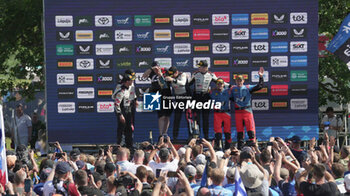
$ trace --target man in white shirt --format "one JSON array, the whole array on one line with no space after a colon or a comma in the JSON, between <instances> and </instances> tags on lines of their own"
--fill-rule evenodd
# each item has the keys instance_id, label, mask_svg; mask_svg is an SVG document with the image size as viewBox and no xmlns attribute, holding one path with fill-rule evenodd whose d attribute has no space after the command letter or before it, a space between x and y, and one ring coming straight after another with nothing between
<instances>
[{"instance_id":1,"label":"man in white shirt","mask_svg":"<svg viewBox=\"0 0 350 196\"><path fill-rule=\"evenodd\" d=\"M128 149L124 148L125 147L120 147L117 152L117 161L116 165L119 165L120 171L121 172L125 171L129 171L129 172L133 173L134 165L134 164L128 161L128 158L129 154Z\"/></svg>"},{"instance_id":2,"label":"man in white shirt","mask_svg":"<svg viewBox=\"0 0 350 196\"><path fill-rule=\"evenodd\" d=\"M323 118L320 125L321 129L323 129L325 133L327 133L329 137L333 136L333 137L337 138L337 132L342 130L343 123L340 117L341 116L336 116L332 107L328 107L326 110L326 114Z\"/></svg>"},{"instance_id":3,"label":"man in white shirt","mask_svg":"<svg viewBox=\"0 0 350 196\"><path fill-rule=\"evenodd\" d=\"M15 144L16 142L17 146L21 145L21 144L26 146L27 148L29 141L30 143L32 132L32 122L30 117L26 114L24 114L23 110L23 106L24 105L20 104L16 106L16 112L15 121L16 131L13 132L13 140L15 140L16 138Z\"/></svg>"},{"instance_id":4,"label":"man in white shirt","mask_svg":"<svg viewBox=\"0 0 350 196\"><path fill-rule=\"evenodd\" d=\"M170 139L171 138L167 136L167 140L165 144L167 144L170 149L171 147L171 152L174 158L173 160L170 160L171 157L168 148L164 147L164 137L163 135L160 139L159 145L158 145L160 162L158 163L156 163L153 159L154 156L157 151L157 149L153 150L149 158L150 159L149 166L154 170L152 171L156 174L157 173L156 171L157 169L161 169L161 171L176 171L178 167L179 160L179 156L175 148L171 142ZM159 146L160 147L162 148L159 149Z\"/></svg>"},{"instance_id":5,"label":"man in white shirt","mask_svg":"<svg viewBox=\"0 0 350 196\"><path fill-rule=\"evenodd\" d=\"M133 158L134 166L132 169L132 173L135 174L136 174L136 171L139 166L143 166L148 170L153 172L153 171L150 167L143 164L144 158L145 158L144 154L145 155L144 151L140 150L136 150L134 154L134 160Z\"/></svg>"}]
</instances>

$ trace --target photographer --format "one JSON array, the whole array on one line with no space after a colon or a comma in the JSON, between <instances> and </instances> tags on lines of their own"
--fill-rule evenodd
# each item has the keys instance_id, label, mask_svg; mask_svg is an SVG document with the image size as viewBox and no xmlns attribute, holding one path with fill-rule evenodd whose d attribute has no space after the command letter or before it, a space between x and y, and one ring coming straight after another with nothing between
<instances>
[{"instance_id":1,"label":"photographer","mask_svg":"<svg viewBox=\"0 0 350 196\"><path fill-rule=\"evenodd\" d=\"M66 196L69 195L78 196L80 195L74 183L73 178L71 171L71 169L68 163L59 160L58 162L54 164L53 169L49 176L48 177L43 189L44 196L49 196L56 193Z\"/></svg>"}]
</instances>

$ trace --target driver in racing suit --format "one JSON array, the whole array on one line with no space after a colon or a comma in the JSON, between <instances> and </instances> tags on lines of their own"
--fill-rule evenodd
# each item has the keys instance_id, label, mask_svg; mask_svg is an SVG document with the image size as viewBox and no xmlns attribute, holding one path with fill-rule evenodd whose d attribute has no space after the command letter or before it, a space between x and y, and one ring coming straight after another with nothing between
<instances>
[{"instance_id":1,"label":"driver in racing suit","mask_svg":"<svg viewBox=\"0 0 350 196\"><path fill-rule=\"evenodd\" d=\"M231 141L231 122L230 103L231 89L227 88L225 90L224 85L224 81L222 78L218 78L216 84L217 84L217 88L211 90L210 95L211 99L215 100L215 102L221 102L221 108L219 109L214 109L214 123L215 141L215 145L216 147L221 149L222 146L220 145L222 140L222 127L224 128L225 140L225 144L224 148L227 149L231 148L230 147Z\"/></svg>"},{"instance_id":2,"label":"driver in racing suit","mask_svg":"<svg viewBox=\"0 0 350 196\"><path fill-rule=\"evenodd\" d=\"M244 78L241 74L236 77L236 85L231 87L231 97L234 101L235 113L237 136L238 147L239 149L243 146L244 142L244 127L245 125L250 142L255 142L256 140L255 123L251 106L251 96L252 92L260 90L263 86L263 74L264 70L261 66L258 73L259 75L259 83L256 85L244 85Z\"/></svg>"}]
</instances>

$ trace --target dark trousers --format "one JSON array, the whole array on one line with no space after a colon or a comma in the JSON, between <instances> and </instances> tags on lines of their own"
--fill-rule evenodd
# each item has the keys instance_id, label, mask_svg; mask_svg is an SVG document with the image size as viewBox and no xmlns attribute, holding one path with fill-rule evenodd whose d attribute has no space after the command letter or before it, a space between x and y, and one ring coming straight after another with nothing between
<instances>
[{"instance_id":1,"label":"dark trousers","mask_svg":"<svg viewBox=\"0 0 350 196\"><path fill-rule=\"evenodd\" d=\"M176 110L175 108L175 113L173 127L173 139L176 140L178 136L179 132L180 125L182 116L183 113L187 111L186 110L182 110L178 108ZM176 100L176 102L183 102L186 107L186 104L187 100L183 99L179 99L181 100ZM186 96L186 94L182 95L178 95L181 96ZM187 123L188 125L188 120ZM188 130L189 132L189 129ZM190 135L189 136L190 138Z\"/></svg>"},{"instance_id":2,"label":"dark trousers","mask_svg":"<svg viewBox=\"0 0 350 196\"><path fill-rule=\"evenodd\" d=\"M129 112L123 113L123 115L125 119L125 123L120 122L120 119L118 115L117 116L118 127L117 130L117 144L120 144L122 140L122 136L124 133L125 139L126 147L131 148L132 148L133 144L133 132L132 128L133 122L133 115L131 111Z\"/></svg>"},{"instance_id":3,"label":"dark trousers","mask_svg":"<svg viewBox=\"0 0 350 196\"><path fill-rule=\"evenodd\" d=\"M196 120L199 125L201 124L200 122L201 114L202 116L202 126L199 126L202 128L204 136L204 137L207 141L209 138L209 118L210 110L206 109L201 109L203 110L194 110L194 111L196 115ZM203 93L201 94L194 94L194 99L198 102L203 102L201 103L207 102L210 98L209 93Z\"/></svg>"}]
</instances>

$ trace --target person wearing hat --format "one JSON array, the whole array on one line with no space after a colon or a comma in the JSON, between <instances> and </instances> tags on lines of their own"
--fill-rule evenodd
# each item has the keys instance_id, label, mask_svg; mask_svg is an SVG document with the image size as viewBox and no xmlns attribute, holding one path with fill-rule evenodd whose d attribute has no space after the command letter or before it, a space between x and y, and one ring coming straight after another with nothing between
<instances>
[{"instance_id":1,"label":"person wearing hat","mask_svg":"<svg viewBox=\"0 0 350 196\"><path fill-rule=\"evenodd\" d=\"M190 184L191 189L194 191L194 195L197 195L198 189L201 187L197 184L196 179L197 171L195 167L191 165L187 165L185 168L184 173L188 180Z\"/></svg>"},{"instance_id":2,"label":"person wearing hat","mask_svg":"<svg viewBox=\"0 0 350 196\"><path fill-rule=\"evenodd\" d=\"M192 78L189 81L189 86L194 85L193 99L197 101L195 102L200 102L204 103L209 101L210 97L209 93L210 91L210 86L211 82L216 82L217 78L215 74L211 72L208 71L208 63L205 61L201 61L197 63L198 71L192 74ZM196 120L199 125L200 123L200 113L202 114L203 122L201 127L203 131L204 137L204 138L208 140L209 138L209 116L210 110L208 109L203 109L201 110L194 110Z\"/></svg>"},{"instance_id":3,"label":"person wearing hat","mask_svg":"<svg viewBox=\"0 0 350 196\"><path fill-rule=\"evenodd\" d=\"M289 146L291 147L291 151L296 159L297 159L299 163L302 163L303 161L304 154L306 154L306 153L301 147L301 140L299 136L295 135L289 140L293 143Z\"/></svg>"},{"instance_id":4,"label":"person wearing hat","mask_svg":"<svg viewBox=\"0 0 350 196\"><path fill-rule=\"evenodd\" d=\"M159 63L156 61L154 61L151 68L145 71L142 77L143 78L149 78L151 81L151 86L150 91L151 93L155 93L159 92L162 96L171 96L171 86L170 82L165 81L165 77L163 76L167 73L166 69L160 67ZM161 109L157 111L158 119L158 125L160 133L160 135L166 135L170 124L170 116L173 110L169 109L165 109L161 108ZM161 101L163 100L161 96Z\"/></svg>"},{"instance_id":5,"label":"person wearing hat","mask_svg":"<svg viewBox=\"0 0 350 196\"><path fill-rule=\"evenodd\" d=\"M222 144L222 127L224 128L225 140L225 144L224 148L229 150L231 143L231 124L230 103L230 99L231 93L230 89L224 89L224 81L222 78L218 78L216 82L216 88L211 90L210 95L211 99L215 100L215 102L220 102L221 104L221 108L219 109L215 109L214 112L214 124L215 140L215 144L216 148L221 149L222 149L223 145Z\"/></svg>"},{"instance_id":6,"label":"person wearing hat","mask_svg":"<svg viewBox=\"0 0 350 196\"><path fill-rule=\"evenodd\" d=\"M62 162L57 162L57 166L55 163L53 170L52 168L52 171L47 178L43 188L43 192L45 196L48 195L58 194L67 195L72 195L76 196L80 195L74 183L73 178L71 172L71 168L67 162L64 162L60 161Z\"/></svg>"},{"instance_id":7,"label":"person wearing hat","mask_svg":"<svg viewBox=\"0 0 350 196\"><path fill-rule=\"evenodd\" d=\"M189 95L189 94L186 87L187 81L187 77L185 73L181 72L180 73L174 65L167 70L167 75L165 78L166 81L170 83L173 90L173 93L176 97L176 102L183 103L184 107L186 104L187 99L179 98L181 97L185 97ZM175 108L175 113L173 127L173 140L176 140L178 136L183 110L179 108ZM189 133L189 135L192 135L190 131L190 129L188 129Z\"/></svg>"},{"instance_id":8,"label":"person wearing hat","mask_svg":"<svg viewBox=\"0 0 350 196\"><path fill-rule=\"evenodd\" d=\"M236 85L231 87L231 98L234 102L235 112L235 116L237 136L238 146L239 150L243 146L244 142L244 125L246 128L249 139L249 141L253 142L257 141L256 140L255 124L251 105L251 101L252 93L259 90L263 87L263 76L264 70L262 66L258 72L259 78L259 83L256 85L244 85L244 78L241 74L236 77Z\"/></svg>"},{"instance_id":9,"label":"person wearing hat","mask_svg":"<svg viewBox=\"0 0 350 196\"><path fill-rule=\"evenodd\" d=\"M136 95L134 81L130 87L130 92L132 92L135 98L131 103L132 107L132 116L133 122L134 122L136 110L137 103L137 97ZM117 93L121 88L123 81L123 79L121 79L118 83L112 95L112 99L114 100L116 99L116 95ZM134 70L132 69L128 69L126 70L125 70L124 74L128 74L132 76L132 80L135 80L136 78L136 74Z\"/></svg>"},{"instance_id":10,"label":"person wearing hat","mask_svg":"<svg viewBox=\"0 0 350 196\"><path fill-rule=\"evenodd\" d=\"M115 110L117 117L118 124L117 133L117 144L120 144L122 140L122 135L126 136L125 137L125 141L126 145L129 149L133 147L133 136L134 124L132 111L133 109L132 102L136 99L135 92L131 91L131 87L135 78L132 75L128 74L124 74L122 81L122 85L118 92L116 93L115 104Z\"/></svg>"}]
</instances>

